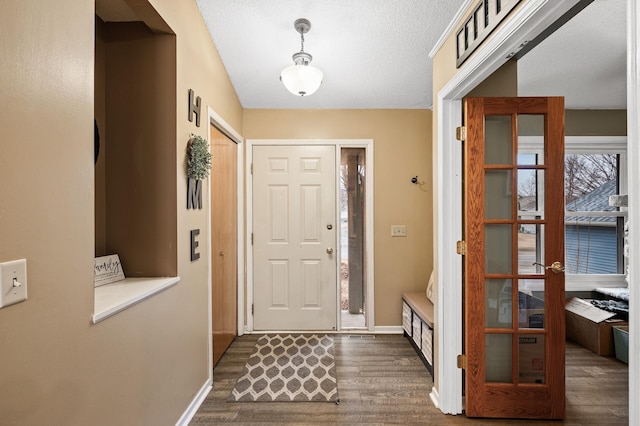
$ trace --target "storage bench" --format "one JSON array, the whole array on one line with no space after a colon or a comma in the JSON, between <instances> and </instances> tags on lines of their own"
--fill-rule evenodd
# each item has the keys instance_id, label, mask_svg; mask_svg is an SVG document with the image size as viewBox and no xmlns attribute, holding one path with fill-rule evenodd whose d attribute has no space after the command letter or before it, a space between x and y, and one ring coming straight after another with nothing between
<instances>
[{"instance_id":1,"label":"storage bench","mask_svg":"<svg viewBox=\"0 0 640 426\"><path fill-rule=\"evenodd\" d=\"M408 339L433 377L433 328L434 320L433 305L424 292L412 292L402 294L403 314L402 319L404 334Z\"/></svg>"}]
</instances>

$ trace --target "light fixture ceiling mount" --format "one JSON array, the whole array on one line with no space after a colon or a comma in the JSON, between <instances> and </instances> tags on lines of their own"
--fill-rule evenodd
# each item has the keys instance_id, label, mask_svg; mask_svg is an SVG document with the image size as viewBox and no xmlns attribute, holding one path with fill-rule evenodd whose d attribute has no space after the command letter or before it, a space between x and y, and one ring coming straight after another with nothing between
<instances>
[{"instance_id":1,"label":"light fixture ceiling mount","mask_svg":"<svg viewBox=\"0 0 640 426\"><path fill-rule=\"evenodd\" d=\"M304 35L310 31L311 25L310 20L303 18L299 18L294 23L294 27L301 37L301 51L293 54L294 65L285 68L281 73L280 78L286 88L293 94L299 96L307 96L312 94L317 91L322 82L323 72L309 64L312 60L312 55L304 51Z\"/></svg>"}]
</instances>

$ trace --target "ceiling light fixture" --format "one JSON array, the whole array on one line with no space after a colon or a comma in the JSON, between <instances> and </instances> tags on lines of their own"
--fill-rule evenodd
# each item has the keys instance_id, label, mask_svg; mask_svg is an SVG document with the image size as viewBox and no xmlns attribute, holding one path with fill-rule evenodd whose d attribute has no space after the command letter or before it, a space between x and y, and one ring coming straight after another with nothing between
<instances>
[{"instance_id":1,"label":"ceiling light fixture","mask_svg":"<svg viewBox=\"0 0 640 426\"><path fill-rule=\"evenodd\" d=\"M286 68L281 72L280 79L286 88L293 94L299 96L307 96L312 94L317 91L322 82L323 74L319 69L309 65L312 59L311 55L304 51L304 34L310 31L311 25L310 21L301 17L294 22L294 28L301 36L301 48L300 52L294 53L292 57L295 64Z\"/></svg>"}]
</instances>

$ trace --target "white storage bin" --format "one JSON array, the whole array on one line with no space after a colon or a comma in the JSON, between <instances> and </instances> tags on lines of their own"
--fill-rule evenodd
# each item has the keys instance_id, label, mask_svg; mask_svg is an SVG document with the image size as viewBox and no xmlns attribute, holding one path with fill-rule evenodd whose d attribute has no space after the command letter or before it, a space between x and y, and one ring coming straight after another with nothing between
<instances>
[{"instance_id":1,"label":"white storage bin","mask_svg":"<svg viewBox=\"0 0 640 426\"><path fill-rule=\"evenodd\" d=\"M413 331L412 338L419 349L421 346L421 333L422 321L415 315L414 314L412 323L413 325Z\"/></svg>"},{"instance_id":2,"label":"white storage bin","mask_svg":"<svg viewBox=\"0 0 640 426\"><path fill-rule=\"evenodd\" d=\"M426 323L422 323L421 336L422 344L421 351L425 357L429 364L433 365L433 355L432 351L433 331Z\"/></svg>"},{"instance_id":3,"label":"white storage bin","mask_svg":"<svg viewBox=\"0 0 640 426\"><path fill-rule=\"evenodd\" d=\"M402 322L403 328L407 335L411 336L412 334L412 312L410 307L403 301L402 303L403 307L402 316L403 314Z\"/></svg>"}]
</instances>

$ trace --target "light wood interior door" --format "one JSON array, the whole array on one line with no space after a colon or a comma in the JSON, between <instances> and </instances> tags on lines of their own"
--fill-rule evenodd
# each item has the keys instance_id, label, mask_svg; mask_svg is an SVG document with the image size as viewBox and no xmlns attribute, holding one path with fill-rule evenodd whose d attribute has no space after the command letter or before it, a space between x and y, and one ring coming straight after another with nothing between
<instances>
[{"instance_id":1,"label":"light wood interior door","mask_svg":"<svg viewBox=\"0 0 640 426\"><path fill-rule=\"evenodd\" d=\"M336 178L336 155L334 146L254 146L253 151L253 229L254 289L254 330L335 330L337 319Z\"/></svg>"},{"instance_id":2,"label":"light wood interior door","mask_svg":"<svg viewBox=\"0 0 640 426\"><path fill-rule=\"evenodd\" d=\"M213 365L215 365L237 335L237 176L237 145L212 125L210 143L212 155L212 164L210 177L211 193L211 234L212 300Z\"/></svg>"},{"instance_id":3,"label":"light wood interior door","mask_svg":"<svg viewBox=\"0 0 640 426\"><path fill-rule=\"evenodd\" d=\"M466 415L472 417L534 418L561 419L565 416L565 357L564 234L564 98L550 97L546 98L469 98L465 100L465 124L467 131L465 151L465 284ZM544 155L525 155L518 150L518 136L544 136Z\"/></svg>"}]
</instances>

